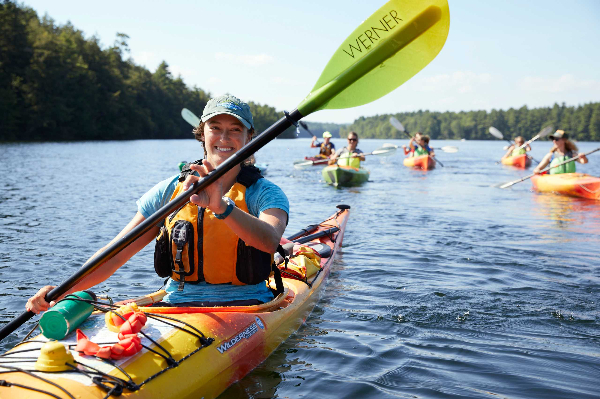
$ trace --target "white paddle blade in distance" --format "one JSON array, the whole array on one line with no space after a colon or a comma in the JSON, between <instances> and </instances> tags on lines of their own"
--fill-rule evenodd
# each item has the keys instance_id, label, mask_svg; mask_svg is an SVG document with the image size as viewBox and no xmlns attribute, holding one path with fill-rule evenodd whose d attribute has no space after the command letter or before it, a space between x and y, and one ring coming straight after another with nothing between
<instances>
[{"instance_id":1,"label":"white paddle blade in distance","mask_svg":"<svg viewBox=\"0 0 600 399\"><path fill-rule=\"evenodd\" d=\"M184 120L194 127L198 127L201 121L200 120L194 113L189 110L185 108L183 108L181 112L181 114Z\"/></svg>"},{"instance_id":2,"label":"white paddle blade in distance","mask_svg":"<svg viewBox=\"0 0 600 399\"><path fill-rule=\"evenodd\" d=\"M547 126L538 134L539 138L541 138L545 137L549 134L554 130L553 126Z\"/></svg>"},{"instance_id":3,"label":"white paddle blade in distance","mask_svg":"<svg viewBox=\"0 0 600 399\"><path fill-rule=\"evenodd\" d=\"M503 135L499 130L492 126L492 127L489 128L489 133L493 135L495 137L499 139L504 139Z\"/></svg>"},{"instance_id":4,"label":"white paddle blade in distance","mask_svg":"<svg viewBox=\"0 0 600 399\"><path fill-rule=\"evenodd\" d=\"M398 130L402 132L406 131L405 130L405 129L401 123L398 119L394 117L390 117L390 124Z\"/></svg>"},{"instance_id":5,"label":"white paddle blade in distance","mask_svg":"<svg viewBox=\"0 0 600 399\"><path fill-rule=\"evenodd\" d=\"M445 147L441 147L441 150L447 153L454 153L458 152L458 147L452 146L443 146Z\"/></svg>"},{"instance_id":6,"label":"white paddle blade in distance","mask_svg":"<svg viewBox=\"0 0 600 399\"><path fill-rule=\"evenodd\" d=\"M371 154L378 156L387 156L391 155L396 152L396 151L398 147L397 145L389 144L384 144L381 148L374 150Z\"/></svg>"}]
</instances>

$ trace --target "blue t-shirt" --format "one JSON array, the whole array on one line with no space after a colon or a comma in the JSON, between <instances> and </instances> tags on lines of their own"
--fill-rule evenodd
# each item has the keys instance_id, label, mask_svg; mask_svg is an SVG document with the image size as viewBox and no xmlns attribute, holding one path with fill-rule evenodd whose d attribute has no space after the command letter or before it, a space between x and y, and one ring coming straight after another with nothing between
<instances>
[{"instance_id":1,"label":"blue t-shirt","mask_svg":"<svg viewBox=\"0 0 600 399\"><path fill-rule=\"evenodd\" d=\"M183 291L178 291L178 283L170 278L165 289L167 293L163 301L171 303L215 301L226 301L256 299L266 303L274 298L265 283L239 286L227 284L209 284L204 282L197 284L186 284ZM274 183L262 178L246 189L245 199L250 214L257 217L265 210L273 208L282 209L289 215L289 202L283 191ZM179 174L160 182L147 192L137 201L138 210L146 219L170 201L178 182Z\"/></svg>"}]
</instances>

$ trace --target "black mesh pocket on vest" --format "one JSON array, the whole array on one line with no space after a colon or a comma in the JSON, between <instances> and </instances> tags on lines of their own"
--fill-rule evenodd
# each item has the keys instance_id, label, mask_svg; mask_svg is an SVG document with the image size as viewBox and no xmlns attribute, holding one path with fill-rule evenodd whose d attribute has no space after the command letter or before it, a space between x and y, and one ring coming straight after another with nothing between
<instances>
[{"instance_id":1,"label":"black mesh pocket on vest","mask_svg":"<svg viewBox=\"0 0 600 399\"><path fill-rule=\"evenodd\" d=\"M240 239L238 241L237 254L236 275L239 281L245 284L254 285L266 280L270 276L272 259L271 254L264 252L252 247L248 246Z\"/></svg>"},{"instance_id":2,"label":"black mesh pocket on vest","mask_svg":"<svg viewBox=\"0 0 600 399\"><path fill-rule=\"evenodd\" d=\"M172 259L169 242L169 238L165 227L162 226L159 234L156 240L155 246L154 257L154 266L155 270L159 277L165 278L170 276L172 272Z\"/></svg>"}]
</instances>

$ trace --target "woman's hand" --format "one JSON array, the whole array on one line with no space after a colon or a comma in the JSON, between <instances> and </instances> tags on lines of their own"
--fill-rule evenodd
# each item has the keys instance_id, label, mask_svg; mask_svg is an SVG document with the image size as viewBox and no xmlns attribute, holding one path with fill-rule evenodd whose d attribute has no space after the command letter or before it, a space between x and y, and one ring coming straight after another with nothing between
<instances>
[{"instance_id":1,"label":"woman's hand","mask_svg":"<svg viewBox=\"0 0 600 399\"><path fill-rule=\"evenodd\" d=\"M223 177L222 177L197 194L191 195L190 200L191 202L201 207L210 209L213 213L220 214L226 211L227 205L222 198L225 193L223 185ZM203 160L201 165L190 165L191 169L199 173L200 177L193 175L187 177L183 188L186 190L202 178L206 176L215 169L208 160Z\"/></svg>"},{"instance_id":2,"label":"woman's hand","mask_svg":"<svg viewBox=\"0 0 600 399\"><path fill-rule=\"evenodd\" d=\"M48 308L55 305L55 301L51 301L50 303L46 302L45 297L51 290L55 288L55 286L45 286L39 290L36 294L27 301L26 306L26 311L31 311L36 314L39 314L40 312L48 310Z\"/></svg>"}]
</instances>

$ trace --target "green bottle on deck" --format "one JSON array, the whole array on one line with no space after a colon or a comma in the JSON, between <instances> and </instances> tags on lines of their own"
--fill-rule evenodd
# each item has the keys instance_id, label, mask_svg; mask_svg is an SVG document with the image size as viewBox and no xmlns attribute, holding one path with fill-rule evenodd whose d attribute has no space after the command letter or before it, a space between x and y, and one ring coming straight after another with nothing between
<instances>
[{"instance_id":1,"label":"green bottle on deck","mask_svg":"<svg viewBox=\"0 0 600 399\"><path fill-rule=\"evenodd\" d=\"M68 295L62 300L43 314L39 322L40 329L46 338L59 340L62 339L75 329L90 316L94 309L92 304L76 299L68 299L76 297L86 300L96 301L96 295L90 291L79 291Z\"/></svg>"}]
</instances>

